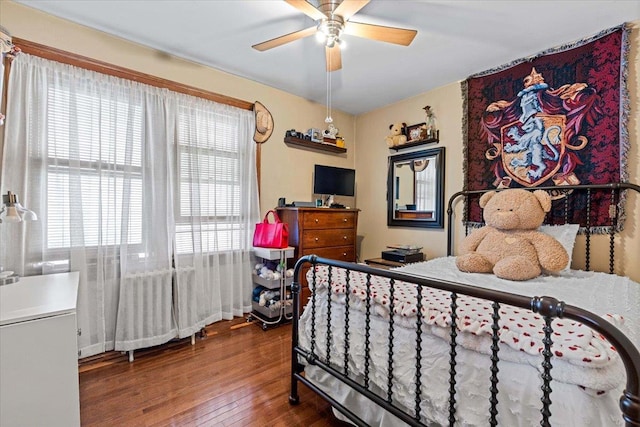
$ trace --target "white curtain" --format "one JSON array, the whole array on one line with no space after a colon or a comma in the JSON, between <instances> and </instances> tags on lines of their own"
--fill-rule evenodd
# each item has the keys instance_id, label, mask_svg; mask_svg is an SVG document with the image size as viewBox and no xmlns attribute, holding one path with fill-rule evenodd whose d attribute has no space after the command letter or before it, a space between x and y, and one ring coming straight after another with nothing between
<instances>
[{"instance_id":1,"label":"white curtain","mask_svg":"<svg viewBox=\"0 0 640 427\"><path fill-rule=\"evenodd\" d=\"M255 168L256 156L255 144L252 139L255 120L251 112L187 96L179 96L176 129L176 145L178 172L176 214L176 276L177 298L176 309L180 337L188 336L207 324L223 319L229 319L251 310L252 270L251 245L255 224L260 216ZM237 138L238 144L229 143ZM238 135L232 139L228 135Z\"/></svg>"},{"instance_id":2,"label":"white curtain","mask_svg":"<svg viewBox=\"0 0 640 427\"><path fill-rule=\"evenodd\" d=\"M247 203L227 216L211 209L226 199L209 189L189 193L188 205L196 209L184 214L182 189L186 183L227 183L219 168L228 154L217 147L202 147L181 137L182 122L192 112L184 107L202 103L195 98L27 55L23 53L13 60L9 82L3 165L2 193L10 190L19 195L22 204L38 214L39 221L1 227L3 245L0 264L24 275L79 270L81 279L78 301L79 346L82 357L113 349L128 350L160 344L178 335L178 330L192 332L212 321L247 310L250 299L250 278L245 282L241 268L250 273L249 231L258 220L255 146L252 142L253 116L249 111L234 109L236 134L227 136L242 148L240 172L247 183L238 190ZM189 177L181 176L180 145L193 145L191 164L214 164L202 173L214 175ZM226 113L206 113L198 131L206 134ZM211 244L227 237L229 227L237 233L230 247ZM193 242L193 250L175 254L184 239ZM193 279L181 280L182 268L193 268ZM218 108L216 103L204 102L199 108L204 110ZM202 216L192 219L193 212L201 212ZM189 138L202 138L198 132ZM208 211L198 211L206 204ZM178 319L186 311L186 319ZM207 200L213 194L219 197Z\"/></svg>"},{"instance_id":3,"label":"white curtain","mask_svg":"<svg viewBox=\"0 0 640 427\"><path fill-rule=\"evenodd\" d=\"M431 161L427 160L427 167L423 170L415 173L416 196L416 200L417 210L422 211L435 211L436 195L436 168L437 162L431 159Z\"/></svg>"},{"instance_id":4,"label":"white curtain","mask_svg":"<svg viewBox=\"0 0 640 427\"><path fill-rule=\"evenodd\" d=\"M120 256L121 276L116 323L115 349L125 351L162 344L176 336L177 329L172 312L172 255L171 246L173 235L172 159L171 152L174 132L173 119L175 104L168 91L128 82L131 86L128 91L137 110L139 105L140 123L123 133L126 143L124 159L126 173L123 180L122 202L118 208L121 212L120 239Z\"/></svg>"}]
</instances>

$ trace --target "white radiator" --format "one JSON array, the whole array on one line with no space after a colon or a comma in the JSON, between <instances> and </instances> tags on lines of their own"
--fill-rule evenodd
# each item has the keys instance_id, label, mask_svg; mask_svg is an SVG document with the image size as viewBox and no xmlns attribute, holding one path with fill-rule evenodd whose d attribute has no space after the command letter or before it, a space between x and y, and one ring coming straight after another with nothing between
<instances>
[{"instance_id":1,"label":"white radiator","mask_svg":"<svg viewBox=\"0 0 640 427\"><path fill-rule=\"evenodd\" d=\"M166 342L177 336L177 331L172 312L172 287L173 269L168 269L144 273L127 275L122 278L120 286L120 296L116 326L115 350L128 351L158 345Z\"/></svg>"},{"instance_id":2,"label":"white radiator","mask_svg":"<svg viewBox=\"0 0 640 427\"><path fill-rule=\"evenodd\" d=\"M200 308L203 304L198 302L203 298L204 292L203 286L196 278L195 268L190 266L176 268L175 272L174 289L174 307L179 339L190 336L196 333L206 326L204 314Z\"/></svg>"}]
</instances>

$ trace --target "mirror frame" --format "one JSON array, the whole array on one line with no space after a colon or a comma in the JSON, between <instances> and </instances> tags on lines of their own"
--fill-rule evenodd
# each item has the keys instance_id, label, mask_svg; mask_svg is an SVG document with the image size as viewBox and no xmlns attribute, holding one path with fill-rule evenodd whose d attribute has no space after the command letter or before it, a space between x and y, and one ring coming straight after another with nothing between
<instances>
[{"instance_id":1,"label":"mirror frame","mask_svg":"<svg viewBox=\"0 0 640 427\"><path fill-rule=\"evenodd\" d=\"M389 156L388 163L387 196L387 226L393 226L415 227L428 228L444 228L444 188L445 166L445 146L431 149L410 152L392 156ZM435 209L433 218L425 219L399 219L394 216L395 210L395 173L396 163L405 162L409 160L425 158L426 157L435 157L434 161L436 166L436 192Z\"/></svg>"}]
</instances>

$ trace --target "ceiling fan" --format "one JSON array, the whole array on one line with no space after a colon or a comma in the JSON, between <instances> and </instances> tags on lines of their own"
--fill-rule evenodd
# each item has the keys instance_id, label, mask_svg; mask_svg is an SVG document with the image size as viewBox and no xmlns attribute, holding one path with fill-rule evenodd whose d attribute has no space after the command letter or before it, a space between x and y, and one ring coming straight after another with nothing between
<instances>
[{"instance_id":1,"label":"ceiling fan","mask_svg":"<svg viewBox=\"0 0 640 427\"><path fill-rule=\"evenodd\" d=\"M360 23L350 21L351 17L368 4L370 0L321 0L317 8L306 0L284 0L289 4L313 19L317 21L317 25L281 36L252 46L255 50L264 51L315 34L325 44L325 51L327 71L335 71L342 68L340 46L342 42L341 36L345 34L407 46L412 42L418 31L414 30Z\"/></svg>"}]
</instances>

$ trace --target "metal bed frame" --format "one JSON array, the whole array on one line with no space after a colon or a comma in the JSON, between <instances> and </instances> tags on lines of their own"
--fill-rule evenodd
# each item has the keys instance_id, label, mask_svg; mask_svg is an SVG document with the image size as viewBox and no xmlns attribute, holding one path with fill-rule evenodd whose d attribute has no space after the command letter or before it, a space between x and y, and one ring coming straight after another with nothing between
<instances>
[{"instance_id":1,"label":"metal bed frame","mask_svg":"<svg viewBox=\"0 0 640 427\"><path fill-rule=\"evenodd\" d=\"M640 425L640 352L622 332L601 317L579 307L570 305L551 297L529 297L440 280L411 276L396 271L376 269L365 265L350 263L308 255L299 259L295 267L294 281L292 285L293 305L291 385L289 400L291 404L299 404L298 383L304 384L322 397L358 426L367 426L364 421L303 375L305 364L319 367L411 426L426 426L421 421L421 385L426 379L422 379L420 358L423 321L421 307L421 297L424 288L433 288L449 292L451 297L451 326L450 330L448 419L450 427L456 423L456 356L458 346L456 342L456 300L460 294L493 302L492 328L489 425L497 425L498 408L499 336L500 306L504 304L529 310L542 316L545 324L543 341L541 417L540 426L550 426L552 391L550 385L552 378L551 349L553 331L551 321L556 318L565 318L580 322L603 335L618 352L626 370L626 385L620 400L621 413L627 427ZM328 265L330 281L332 268L341 268L351 272L361 272L367 275L366 287L369 292L371 275L389 278L391 301L390 312L393 312L393 299L394 285L398 280L417 285L416 363L416 371L414 396L415 406L410 412L393 402L393 353L394 319L391 315L388 322L389 337L388 346L388 382L384 396L374 393L369 387L371 297L367 291L365 321L365 371L363 380L357 380L348 368L349 338L349 301L347 297L346 309L344 361L331 360L331 305L328 306L327 333L325 340L327 347L326 358L319 357L315 351L316 296L315 285L309 301L311 312L311 349L299 347L300 283L303 266L310 263L313 271L312 281L315 282L315 266ZM640 185L622 184L567 186L562 189L585 190L589 199L593 190L608 190L611 194L611 204L615 207L621 196L620 191L631 190L640 193ZM448 254L452 254L451 243L453 238L452 215L454 201L461 196L477 195L485 191L463 191L452 195L448 205ZM612 223L609 249L611 274L614 262L614 239L618 210L614 207L615 215L611 219ZM584 231L587 240L586 253L587 271L589 267L590 232L588 223ZM558 189L555 187L539 187L535 189ZM349 281L345 284L349 295Z\"/></svg>"}]
</instances>

